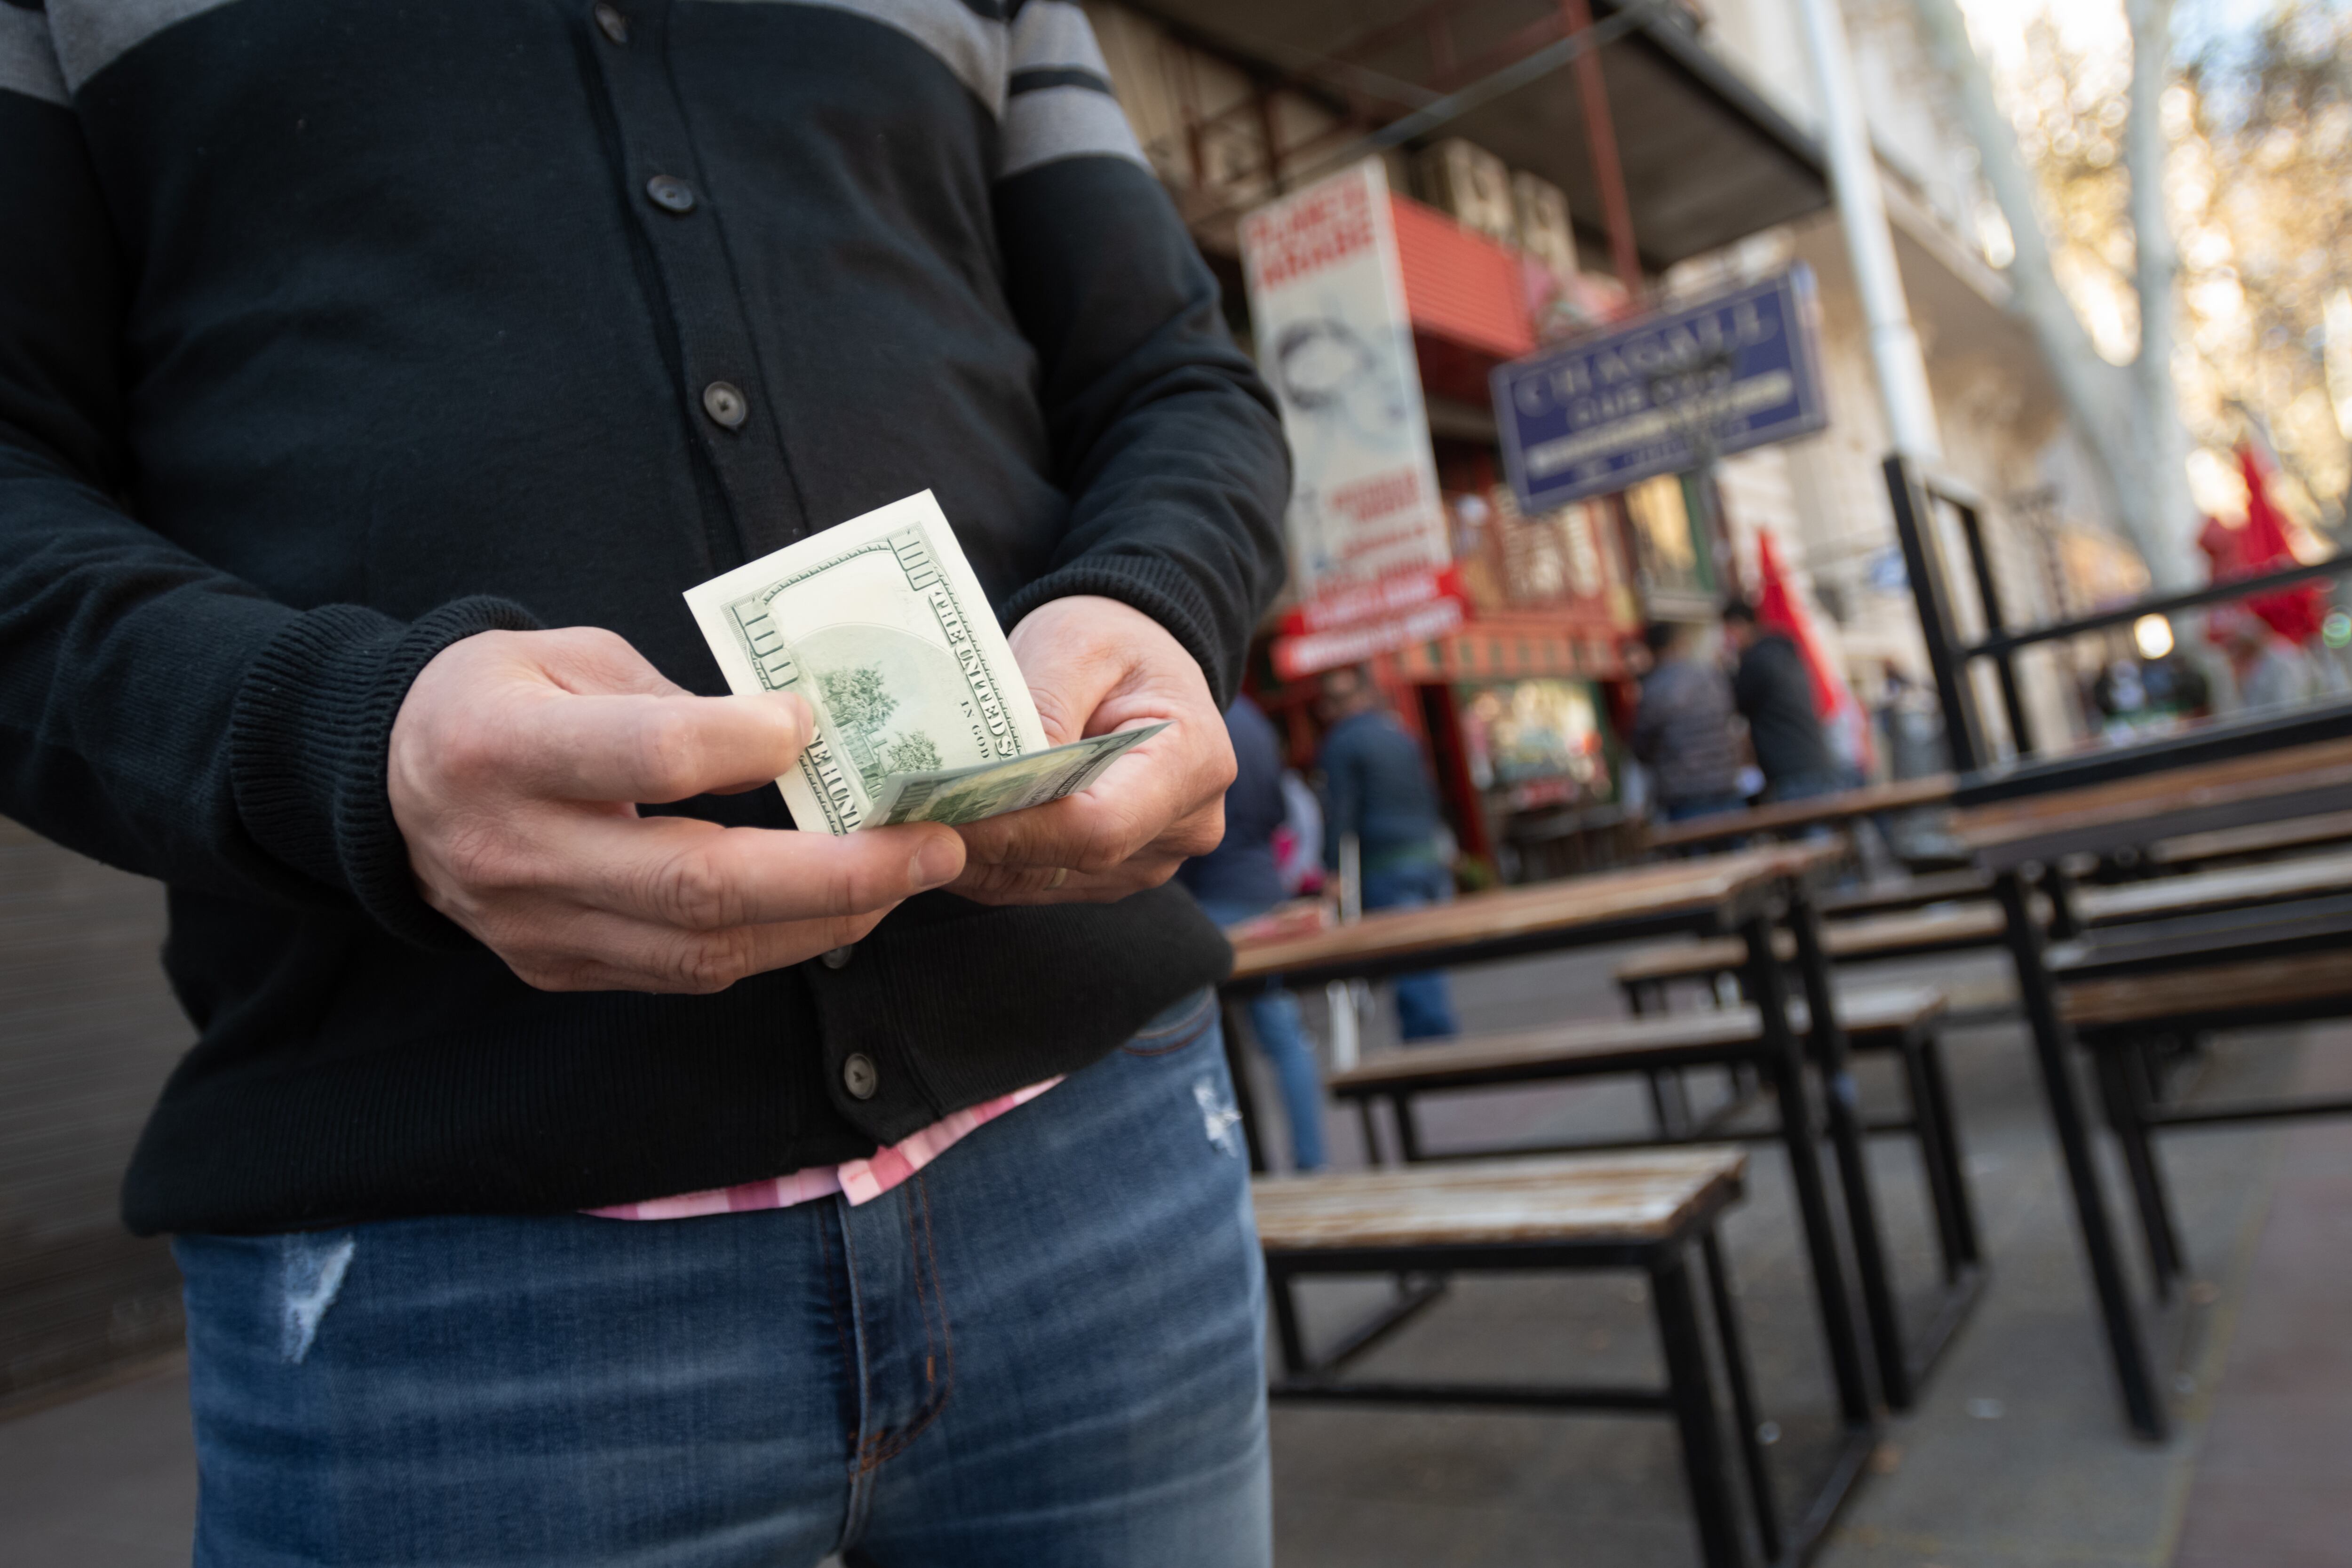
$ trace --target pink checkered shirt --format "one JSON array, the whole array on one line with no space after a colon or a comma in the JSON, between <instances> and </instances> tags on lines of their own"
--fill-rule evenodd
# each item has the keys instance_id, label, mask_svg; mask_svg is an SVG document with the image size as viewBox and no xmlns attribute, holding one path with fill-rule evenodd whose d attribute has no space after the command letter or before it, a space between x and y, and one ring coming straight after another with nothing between
<instances>
[{"instance_id":1,"label":"pink checkered shirt","mask_svg":"<svg viewBox=\"0 0 2352 1568\"><path fill-rule=\"evenodd\" d=\"M840 1193L856 1207L898 1186L977 1128L1040 1096L1063 1080L1058 1077L955 1112L871 1156L828 1166L805 1167L785 1175L719 1188L585 1211L596 1216L626 1220L666 1220L786 1207Z\"/></svg>"}]
</instances>

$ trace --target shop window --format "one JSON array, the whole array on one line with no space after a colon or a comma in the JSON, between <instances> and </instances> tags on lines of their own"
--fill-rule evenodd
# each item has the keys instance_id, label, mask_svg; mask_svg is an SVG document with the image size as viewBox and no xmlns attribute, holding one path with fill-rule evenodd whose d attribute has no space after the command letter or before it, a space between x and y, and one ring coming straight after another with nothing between
<instances>
[{"instance_id":1,"label":"shop window","mask_svg":"<svg viewBox=\"0 0 2352 1568\"><path fill-rule=\"evenodd\" d=\"M1677 476L1662 476L1628 489L1623 495L1641 585L1649 595L1712 599L1718 591L1712 553L1703 530L1696 525L1699 513L1685 479Z\"/></svg>"},{"instance_id":2,"label":"shop window","mask_svg":"<svg viewBox=\"0 0 2352 1568\"><path fill-rule=\"evenodd\" d=\"M1544 678L1457 686L1455 694L1469 780L1493 808L1507 814L1559 805L1590 805L1613 800L1615 789L1599 701L1591 682Z\"/></svg>"}]
</instances>

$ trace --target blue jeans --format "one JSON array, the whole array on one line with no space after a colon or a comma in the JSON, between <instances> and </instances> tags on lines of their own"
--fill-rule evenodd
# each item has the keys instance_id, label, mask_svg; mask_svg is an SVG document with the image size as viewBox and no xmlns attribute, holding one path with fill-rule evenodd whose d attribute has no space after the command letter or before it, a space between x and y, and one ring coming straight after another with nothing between
<instances>
[{"instance_id":1,"label":"blue jeans","mask_svg":"<svg viewBox=\"0 0 2352 1568\"><path fill-rule=\"evenodd\" d=\"M264 1568L320 1563L804 1568L837 1550L852 1563L1165 1568L1271 1563L1260 1265L1250 1212L1245 1157L1211 998L1202 996L1038 1100L978 1130L904 1185L857 1209L836 1197L786 1209L643 1224L562 1215L410 1219L279 1236L180 1237L201 1490L197 1568Z\"/></svg>"},{"instance_id":2,"label":"blue jeans","mask_svg":"<svg viewBox=\"0 0 2352 1568\"><path fill-rule=\"evenodd\" d=\"M1840 793L1853 786L1843 779L1830 773L1804 773L1769 783L1766 794L1768 803L1790 802Z\"/></svg>"},{"instance_id":3,"label":"blue jeans","mask_svg":"<svg viewBox=\"0 0 2352 1568\"><path fill-rule=\"evenodd\" d=\"M1746 797L1738 793L1729 793L1722 795L1662 803L1663 816L1669 822L1679 822L1744 810L1748 805Z\"/></svg>"},{"instance_id":4,"label":"blue jeans","mask_svg":"<svg viewBox=\"0 0 2352 1568\"><path fill-rule=\"evenodd\" d=\"M1323 1100L1318 1067L1306 1035L1296 996L1275 981L1249 999L1247 1004L1254 1035L1276 1073L1290 1135L1294 1168L1303 1172L1319 1169L1327 1163L1323 1133ZM1248 904L1212 899L1202 900L1203 910L1219 926L1231 926L1264 911Z\"/></svg>"},{"instance_id":5,"label":"blue jeans","mask_svg":"<svg viewBox=\"0 0 2352 1568\"><path fill-rule=\"evenodd\" d=\"M1362 908L1367 911L1416 908L1451 900L1454 893L1451 871L1433 860L1363 872L1362 879ZM1402 1037L1407 1042L1449 1037L1459 1032L1444 973L1432 971L1402 974L1393 981Z\"/></svg>"}]
</instances>

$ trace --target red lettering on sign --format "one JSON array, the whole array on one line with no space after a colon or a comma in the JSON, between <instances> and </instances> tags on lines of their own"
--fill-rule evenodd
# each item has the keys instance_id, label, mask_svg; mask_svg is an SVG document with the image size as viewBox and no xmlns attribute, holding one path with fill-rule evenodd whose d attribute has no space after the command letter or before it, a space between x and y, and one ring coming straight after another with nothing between
<instances>
[{"instance_id":1,"label":"red lettering on sign","mask_svg":"<svg viewBox=\"0 0 2352 1568\"><path fill-rule=\"evenodd\" d=\"M1412 469L1403 469L1340 486L1332 491L1328 500L1332 509L1362 523L1408 510L1420 502L1419 475Z\"/></svg>"},{"instance_id":2,"label":"red lettering on sign","mask_svg":"<svg viewBox=\"0 0 2352 1568\"><path fill-rule=\"evenodd\" d=\"M1371 205L1364 181L1350 179L1287 204L1254 214L1244 225L1244 242L1257 288L1267 290L1332 265L1370 247L1375 242Z\"/></svg>"}]
</instances>

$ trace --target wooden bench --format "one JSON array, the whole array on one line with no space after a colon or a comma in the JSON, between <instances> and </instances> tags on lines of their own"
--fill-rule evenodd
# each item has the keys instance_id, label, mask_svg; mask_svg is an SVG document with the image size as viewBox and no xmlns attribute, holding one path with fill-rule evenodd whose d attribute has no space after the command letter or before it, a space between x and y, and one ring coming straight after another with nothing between
<instances>
[{"instance_id":1,"label":"wooden bench","mask_svg":"<svg viewBox=\"0 0 2352 1568\"><path fill-rule=\"evenodd\" d=\"M2158 841L2146 851L2148 862L2161 866L2194 865L2257 858L2341 843L2352 839L2352 812L2336 812L2181 836Z\"/></svg>"},{"instance_id":2,"label":"wooden bench","mask_svg":"<svg viewBox=\"0 0 2352 1568\"><path fill-rule=\"evenodd\" d=\"M1849 889L1823 892L1815 902L1824 920L1843 920L1909 910L1957 900L1983 900L1990 895L1990 879L1975 869L1966 868L1882 879Z\"/></svg>"},{"instance_id":3,"label":"wooden bench","mask_svg":"<svg viewBox=\"0 0 2352 1568\"><path fill-rule=\"evenodd\" d=\"M2082 923L2092 928L2213 913L2313 898L2352 889L2352 849L2251 864L2118 885L2084 889L2075 895Z\"/></svg>"},{"instance_id":4,"label":"wooden bench","mask_svg":"<svg viewBox=\"0 0 2352 1568\"><path fill-rule=\"evenodd\" d=\"M1381 1155L1373 1102L1387 1102L1400 1156L1406 1163L1507 1153L1542 1155L1624 1147L1624 1142L1430 1153L1423 1146L1414 1111L1415 1099L1426 1094L1633 1074L1651 1076L1695 1068L1761 1067L1766 1043L1758 1010L1744 1006L1591 1022L1392 1050L1327 1080L1329 1093L1357 1105L1370 1157ZM1864 1124L1872 1134L1908 1136L1918 1151L1944 1274L1945 1294L1929 1326L1906 1345L1884 1347L1902 1363L1888 1379L1905 1393L1916 1386L1965 1315L1979 1289L1982 1258L1938 1036L1946 998L1935 986L1911 985L1862 989L1839 998L1838 1016L1851 1049L1897 1056L1906 1102L1902 1116ZM1749 1101L1737 1097L1725 1110L1695 1126L1686 1114L1678 1126L1657 1101L1660 1125L1649 1142L1684 1142L1722 1137L1767 1142L1783 1135L1778 1126L1734 1133L1726 1125ZM1791 1004L1791 1026L1801 1033L1811 1027L1803 1004ZM1886 1255L1883 1234L1874 1253Z\"/></svg>"},{"instance_id":5,"label":"wooden bench","mask_svg":"<svg viewBox=\"0 0 2352 1568\"><path fill-rule=\"evenodd\" d=\"M2094 1060L2104 1109L2122 1149L2158 1296L2167 1296L2186 1268L2180 1234L2152 1135L2164 1128L2352 1115L2352 1099L2273 1100L2200 1106L2167 1103L2151 1042L2218 1029L2352 1017L2352 936L2339 931L2335 943L2294 952L2288 921L2245 931L2219 962L2202 963L2176 953L2160 968L2137 967L2112 960L2092 977L2067 984L2066 971L2058 970L2060 1012ZM2304 922L2317 931L2327 917Z\"/></svg>"},{"instance_id":6,"label":"wooden bench","mask_svg":"<svg viewBox=\"0 0 2352 1568\"><path fill-rule=\"evenodd\" d=\"M1268 1390L1274 1399L1668 1414L1675 1422L1705 1563L1711 1568L1734 1568L1752 1561L1721 1433L1726 1415L1702 1320L1712 1316L1756 1537L1765 1563L1787 1561L1759 1431L1759 1417L1715 1222L1743 1192L1746 1155L1736 1149L1678 1150L1255 1180L1252 1190L1276 1313L1282 1372ZM1300 1276L1630 1269L1645 1275L1666 1371L1665 1387L1401 1382L1342 1376L1343 1368L1404 1320L1392 1310L1316 1357L1308 1355L1289 1286ZM1689 1260L1697 1251L1708 1305L1702 1310Z\"/></svg>"},{"instance_id":7,"label":"wooden bench","mask_svg":"<svg viewBox=\"0 0 2352 1568\"><path fill-rule=\"evenodd\" d=\"M1832 963L1846 963L1915 957L1999 946L2006 935L2000 909L1990 903L1969 903L1948 909L1927 910L1825 924L1822 931L1823 950ZM1745 949L1738 942L1712 939L1647 949L1621 963L1613 973L1632 1011L1640 1016L1662 1009L1666 985L1680 980L1711 980L1737 973L1745 962ZM1795 960L1794 939L1785 931L1776 934L1776 951L1785 963Z\"/></svg>"},{"instance_id":8,"label":"wooden bench","mask_svg":"<svg viewBox=\"0 0 2352 1568\"><path fill-rule=\"evenodd\" d=\"M1647 844L1654 849L1685 848L1733 839L1801 833L1822 827L1844 826L1859 819L1885 813L1949 804L1958 784L1952 774L1938 775L1884 784L1669 823L1654 823L1647 833Z\"/></svg>"},{"instance_id":9,"label":"wooden bench","mask_svg":"<svg viewBox=\"0 0 2352 1568\"><path fill-rule=\"evenodd\" d=\"M2080 889L2073 894L2080 923L2091 929L2221 914L2352 890L2352 850L2251 865L2116 886ZM1832 963L1865 963L2001 946L2006 939L2005 922L1999 907L1987 901L1832 922L1823 927L1823 947ZM1709 980L1738 973L1746 956L1742 945L1717 939L1648 949L1620 963L1614 973L1631 1009L1639 1015L1661 1009L1665 986L1678 981ZM1775 943L1785 961L1793 957L1793 942L1783 933Z\"/></svg>"}]
</instances>

